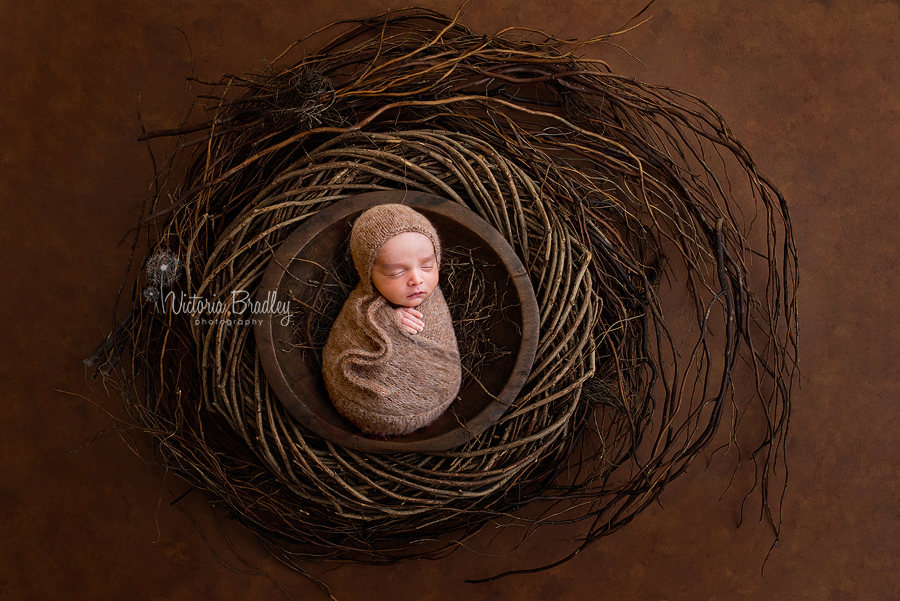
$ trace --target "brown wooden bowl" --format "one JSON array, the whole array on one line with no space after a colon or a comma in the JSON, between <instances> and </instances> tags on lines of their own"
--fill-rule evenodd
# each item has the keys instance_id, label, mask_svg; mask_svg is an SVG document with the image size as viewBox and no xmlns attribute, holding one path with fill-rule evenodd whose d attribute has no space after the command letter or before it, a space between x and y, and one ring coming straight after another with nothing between
<instances>
[{"instance_id":1,"label":"brown wooden bowl","mask_svg":"<svg viewBox=\"0 0 900 601\"><path fill-rule=\"evenodd\" d=\"M516 398L530 373L539 337L539 311L528 274L514 251L497 230L469 209L455 202L429 194L405 191L388 191L362 194L339 201L320 211L306 221L281 244L266 270L257 294L257 301L292 302L291 320L298 316L298 300L311 282L322 282L326 266L346 262L349 234L356 217L371 206L387 203L403 203L416 209L429 218L436 228L445 247L457 246L473 250L485 280L494 284L504 297L502 319L492 320L486 332L491 343L510 352L485 361L478 380L464 378L464 386L449 410L434 423L405 436L377 437L366 435L336 411L326 391L320 369L309 350L304 351L296 330L284 316L265 312L255 326L255 336L262 365L271 388L293 417L311 432L338 445L358 450L383 453L443 451L460 445L481 433L498 419Z\"/></svg>"}]
</instances>

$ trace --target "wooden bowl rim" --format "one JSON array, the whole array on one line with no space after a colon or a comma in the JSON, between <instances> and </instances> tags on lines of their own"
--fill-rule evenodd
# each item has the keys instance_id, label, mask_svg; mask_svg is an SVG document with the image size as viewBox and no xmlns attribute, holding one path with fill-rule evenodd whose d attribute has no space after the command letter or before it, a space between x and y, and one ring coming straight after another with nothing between
<instances>
[{"instance_id":1,"label":"wooden bowl rim","mask_svg":"<svg viewBox=\"0 0 900 601\"><path fill-rule=\"evenodd\" d=\"M376 205L388 203L399 203L432 212L448 218L468 229L487 243L501 259L521 303L521 341L512 371L501 392L473 417L455 428L430 437L411 440L403 436L383 438L369 437L347 422L354 431L337 427L312 410L299 396L283 370L275 344L274 321L278 318L270 313L263 314L254 326L257 347L264 373L273 391L292 416L314 433L333 443L356 450L380 453L401 452L439 452L458 446L480 434L497 420L515 400L530 373L538 344L539 332L539 311L536 298L528 274L512 247L493 226L469 209L453 201L427 193L408 191L381 191L357 195L340 200L321 210L305 221L281 243L267 267L257 293L257 299L265 300L272 291L277 291L291 262L314 238L334 223Z\"/></svg>"}]
</instances>

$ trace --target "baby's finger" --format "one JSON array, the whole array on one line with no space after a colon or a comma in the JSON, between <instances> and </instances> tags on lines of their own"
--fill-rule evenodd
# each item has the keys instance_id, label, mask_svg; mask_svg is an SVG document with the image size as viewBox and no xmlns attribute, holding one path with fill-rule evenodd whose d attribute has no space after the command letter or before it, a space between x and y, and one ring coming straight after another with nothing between
<instances>
[{"instance_id":1,"label":"baby's finger","mask_svg":"<svg viewBox=\"0 0 900 601\"><path fill-rule=\"evenodd\" d=\"M402 325L407 332L411 334L416 334L422 329L418 325L410 321L402 321Z\"/></svg>"},{"instance_id":2,"label":"baby's finger","mask_svg":"<svg viewBox=\"0 0 900 601\"><path fill-rule=\"evenodd\" d=\"M424 323L420 320L410 315L405 309L398 309L397 313L400 324L409 334L416 334L424 328Z\"/></svg>"},{"instance_id":3,"label":"baby's finger","mask_svg":"<svg viewBox=\"0 0 900 601\"><path fill-rule=\"evenodd\" d=\"M411 317L421 319L424 315L417 310L413 308L409 307L402 307L401 310L402 311Z\"/></svg>"}]
</instances>

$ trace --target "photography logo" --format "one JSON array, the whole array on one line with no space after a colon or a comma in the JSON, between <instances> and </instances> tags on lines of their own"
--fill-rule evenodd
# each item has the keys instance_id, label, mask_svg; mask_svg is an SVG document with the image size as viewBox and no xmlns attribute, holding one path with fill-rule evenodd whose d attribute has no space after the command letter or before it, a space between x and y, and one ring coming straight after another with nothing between
<instances>
[{"instance_id":1,"label":"photography logo","mask_svg":"<svg viewBox=\"0 0 900 601\"><path fill-rule=\"evenodd\" d=\"M252 300L250 292L243 290L232 291L226 298L216 297L210 299L197 295L188 295L183 292L176 293L171 287L181 278L182 270L180 261L176 255L165 249L154 254L148 259L146 268L149 285L141 292L145 301L156 305L157 310L174 315L188 315L195 325L256 325L262 322L262 315L270 315L280 317L281 325L286 326L290 319L290 301L278 301L275 291L268 292L265 299Z\"/></svg>"}]
</instances>

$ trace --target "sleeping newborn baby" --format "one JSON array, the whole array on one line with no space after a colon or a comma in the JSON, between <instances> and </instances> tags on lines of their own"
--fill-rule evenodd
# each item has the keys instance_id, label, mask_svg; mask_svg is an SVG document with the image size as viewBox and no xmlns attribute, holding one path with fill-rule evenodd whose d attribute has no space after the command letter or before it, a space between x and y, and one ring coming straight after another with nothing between
<instances>
[{"instance_id":1,"label":"sleeping newborn baby","mask_svg":"<svg viewBox=\"0 0 900 601\"><path fill-rule=\"evenodd\" d=\"M449 310L438 284L441 247L436 231L428 219L406 205L387 204L374 207L363 213L354 224L350 239L351 252L360 281L345 303L330 332L323 354L323 375L330 398L339 412L367 434L384 436L408 434L435 421L451 404L459 391L461 380L460 358Z\"/></svg>"}]
</instances>

